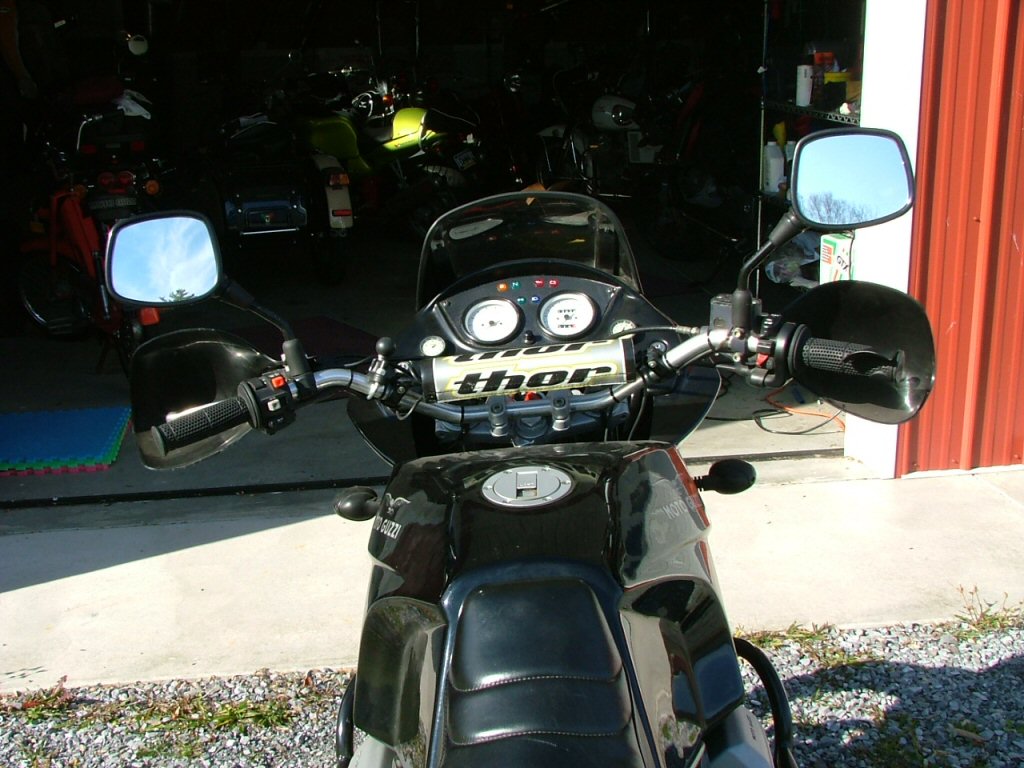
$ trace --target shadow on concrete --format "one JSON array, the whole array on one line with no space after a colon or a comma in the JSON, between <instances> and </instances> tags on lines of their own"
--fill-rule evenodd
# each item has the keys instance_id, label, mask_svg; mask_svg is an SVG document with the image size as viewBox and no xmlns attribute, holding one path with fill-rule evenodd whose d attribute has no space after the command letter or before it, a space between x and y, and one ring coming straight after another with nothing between
<instances>
[{"instance_id":1,"label":"shadow on concrete","mask_svg":"<svg viewBox=\"0 0 1024 768\"><path fill-rule=\"evenodd\" d=\"M334 491L245 494L214 498L187 498L172 500L13 511L4 517L4 535L0 537L0 559L6 564L0 571L0 593L11 591L216 543L299 523L331 514ZM240 549L238 578L245 580L245 549Z\"/></svg>"}]
</instances>

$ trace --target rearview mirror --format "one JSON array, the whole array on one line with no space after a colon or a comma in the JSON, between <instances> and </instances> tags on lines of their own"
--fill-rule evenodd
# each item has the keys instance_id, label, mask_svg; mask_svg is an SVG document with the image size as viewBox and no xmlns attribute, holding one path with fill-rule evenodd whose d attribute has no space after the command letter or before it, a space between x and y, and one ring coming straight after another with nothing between
<instances>
[{"instance_id":1,"label":"rearview mirror","mask_svg":"<svg viewBox=\"0 0 1024 768\"><path fill-rule=\"evenodd\" d=\"M198 213L176 211L122 220L112 229L107 248L107 282L111 294L126 304L173 307L191 304L209 297L219 285L221 276L220 257L210 222Z\"/></svg>"},{"instance_id":2,"label":"rearview mirror","mask_svg":"<svg viewBox=\"0 0 1024 768\"><path fill-rule=\"evenodd\" d=\"M796 148L792 173L792 208L803 224L813 229L833 231L874 225L900 216L911 207L913 200L913 177L910 160L902 140L893 132L858 128L821 131L805 137Z\"/></svg>"}]
</instances>

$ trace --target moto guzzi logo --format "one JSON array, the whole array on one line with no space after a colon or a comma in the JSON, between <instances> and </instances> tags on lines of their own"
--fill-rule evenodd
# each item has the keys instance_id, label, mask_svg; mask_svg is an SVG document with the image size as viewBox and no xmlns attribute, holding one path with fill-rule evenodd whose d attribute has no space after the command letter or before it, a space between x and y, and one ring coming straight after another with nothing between
<instances>
[{"instance_id":1,"label":"moto guzzi logo","mask_svg":"<svg viewBox=\"0 0 1024 768\"><path fill-rule=\"evenodd\" d=\"M436 398L441 401L462 399L523 392L611 385L625 382L628 372L627 340L610 340L595 342L582 342L461 355L435 360L432 367Z\"/></svg>"}]
</instances>

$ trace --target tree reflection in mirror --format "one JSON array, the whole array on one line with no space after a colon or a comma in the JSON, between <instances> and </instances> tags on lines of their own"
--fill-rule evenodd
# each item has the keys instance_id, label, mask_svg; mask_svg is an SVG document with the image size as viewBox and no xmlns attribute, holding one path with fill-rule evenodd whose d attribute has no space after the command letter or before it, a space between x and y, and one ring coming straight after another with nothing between
<instances>
[{"instance_id":1,"label":"tree reflection in mirror","mask_svg":"<svg viewBox=\"0 0 1024 768\"><path fill-rule=\"evenodd\" d=\"M155 306L177 305L194 302L206 297L218 286L220 276L219 259L211 227L200 215L179 212L172 215L164 214L121 222L112 232L108 253L108 272L111 291L120 300Z\"/></svg>"},{"instance_id":2,"label":"tree reflection in mirror","mask_svg":"<svg viewBox=\"0 0 1024 768\"><path fill-rule=\"evenodd\" d=\"M913 181L909 158L901 140L895 134L885 131L866 131L862 129L855 133L839 129L814 134L804 139L798 147L793 170L793 205L800 218L812 228L831 230L854 228L883 222L896 217L907 211L912 203Z\"/></svg>"}]
</instances>

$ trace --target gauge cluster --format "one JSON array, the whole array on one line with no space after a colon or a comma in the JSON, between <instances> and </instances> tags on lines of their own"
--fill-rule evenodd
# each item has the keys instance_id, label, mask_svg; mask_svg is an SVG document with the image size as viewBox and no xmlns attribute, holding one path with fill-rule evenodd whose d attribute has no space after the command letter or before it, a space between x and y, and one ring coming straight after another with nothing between
<instances>
[{"instance_id":1,"label":"gauge cluster","mask_svg":"<svg viewBox=\"0 0 1024 768\"><path fill-rule=\"evenodd\" d=\"M669 330L673 322L640 293L626 285L584 275L504 275L458 286L421 309L415 321L396 341L398 358L432 360L469 354L481 362L500 356L517 357L512 351L537 348L541 351L526 354L554 353L555 349L612 339L628 335L639 355L649 355L654 347L665 349L679 341L679 335Z\"/></svg>"},{"instance_id":2,"label":"gauge cluster","mask_svg":"<svg viewBox=\"0 0 1024 768\"><path fill-rule=\"evenodd\" d=\"M440 307L448 326L470 347L524 346L579 339L600 328L602 318L616 295L622 291L621 287L579 277L555 277L525 276L486 284L443 301Z\"/></svg>"}]
</instances>

